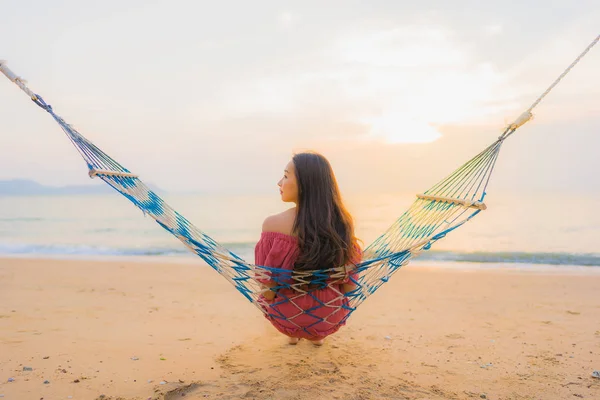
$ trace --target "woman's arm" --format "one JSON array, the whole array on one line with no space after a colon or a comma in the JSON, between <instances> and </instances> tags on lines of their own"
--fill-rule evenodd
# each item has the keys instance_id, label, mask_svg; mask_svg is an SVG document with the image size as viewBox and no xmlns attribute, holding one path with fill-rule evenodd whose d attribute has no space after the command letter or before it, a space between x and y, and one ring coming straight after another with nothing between
<instances>
[{"instance_id":1,"label":"woman's arm","mask_svg":"<svg viewBox=\"0 0 600 400\"><path fill-rule=\"evenodd\" d=\"M341 291L345 294L350 292L356 289L358 285L355 283L358 278L356 271L356 264L353 264L344 266L346 277L340 287Z\"/></svg>"},{"instance_id":2,"label":"woman's arm","mask_svg":"<svg viewBox=\"0 0 600 400\"><path fill-rule=\"evenodd\" d=\"M264 221L262 225L262 232L278 232L282 233L287 234L286 227L287 227L285 218L289 212L285 214L284 213L267 217ZM261 286L264 289L270 289L263 292L262 294L265 299L270 301L274 299L276 295L277 290L272 289L280 286L277 282L272 279L267 280L260 280ZM256 261L262 264L266 261L266 254L263 259L259 260L257 259ZM273 277L272 276L270 271L264 271L268 273L269 278Z\"/></svg>"}]
</instances>

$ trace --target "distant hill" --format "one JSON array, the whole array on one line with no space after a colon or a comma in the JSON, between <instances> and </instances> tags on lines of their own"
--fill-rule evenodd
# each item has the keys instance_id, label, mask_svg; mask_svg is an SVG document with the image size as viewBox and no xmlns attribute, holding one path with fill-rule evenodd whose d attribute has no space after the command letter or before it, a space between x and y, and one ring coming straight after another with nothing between
<instances>
[{"instance_id":1,"label":"distant hill","mask_svg":"<svg viewBox=\"0 0 600 400\"><path fill-rule=\"evenodd\" d=\"M102 182L91 185L69 185L60 187L43 185L35 181L22 179L17 179L13 180L0 180L0 196L23 196L46 195L98 195L102 194L113 193L114 189ZM152 185L148 185L150 189L158 193L164 193L164 191Z\"/></svg>"}]
</instances>

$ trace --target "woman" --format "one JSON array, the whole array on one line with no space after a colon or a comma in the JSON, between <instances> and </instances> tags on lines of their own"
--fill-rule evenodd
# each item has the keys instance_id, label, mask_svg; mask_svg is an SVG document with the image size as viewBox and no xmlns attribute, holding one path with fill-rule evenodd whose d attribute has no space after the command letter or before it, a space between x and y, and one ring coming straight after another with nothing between
<instances>
[{"instance_id":1,"label":"woman","mask_svg":"<svg viewBox=\"0 0 600 400\"><path fill-rule=\"evenodd\" d=\"M266 218L263 224L261 237L255 248L255 265L280 269L280 271L266 270L259 280L266 289L260 299L265 315L278 330L289 337L289 344L296 344L302 338L308 339L316 345L322 345L325 337L337 331L345 322L349 310L343 307L348 302L344 295L355 289L356 274L351 272L360 260L360 250L355 237L352 217L344 207L336 180L329 162L322 155L314 153L300 153L295 155L285 168L283 177L278 183L282 200L296 205L279 214ZM343 278L322 278L320 283L295 281L294 277L301 276L303 271L324 270L343 266L349 271ZM290 271L286 275L281 271Z\"/></svg>"}]
</instances>

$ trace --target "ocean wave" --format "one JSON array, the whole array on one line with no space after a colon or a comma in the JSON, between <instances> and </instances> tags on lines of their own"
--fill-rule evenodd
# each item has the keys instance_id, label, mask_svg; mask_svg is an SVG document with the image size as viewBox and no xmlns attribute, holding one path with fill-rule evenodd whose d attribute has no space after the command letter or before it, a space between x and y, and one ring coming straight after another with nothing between
<instances>
[{"instance_id":1,"label":"ocean wave","mask_svg":"<svg viewBox=\"0 0 600 400\"><path fill-rule=\"evenodd\" d=\"M438 262L457 262L480 263L506 263L525 264L548 265L565 265L588 266L600 266L600 254L584 254L562 253L536 252L478 252L468 253L441 251L430 251L422 253L418 258L422 260Z\"/></svg>"},{"instance_id":2,"label":"ocean wave","mask_svg":"<svg viewBox=\"0 0 600 400\"><path fill-rule=\"evenodd\" d=\"M183 255L190 252L184 249L156 248L116 248L97 246L69 245L52 245L30 244L4 244L0 243L0 254L9 255L50 255L55 256L60 255L119 256L162 256Z\"/></svg>"},{"instance_id":3,"label":"ocean wave","mask_svg":"<svg viewBox=\"0 0 600 400\"><path fill-rule=\"evenodd\" d=\"M557 265L565 265L595 267L600 267L600 254L583 254L536 252L456 252L431 250L422 253L415 260L437 263L451 263L510 264ZM69 245L55 244L49 245L13 243L0 243L0 255L26 255L41 256L45 255L58 256L62 255L69 256L126 256L181 257L194 257L195 255L186 248L177 246L171 247L157 247L119 248L103 246ZM253 261L253 251L255 243L222 243L224 247L248 261Z\"/></svg>"},{"instance_id":4,"label":"ocean wave","mask_svg":"<svg viewBox=\"0 0 600 400\"><path fill-rule=\"evenodd\" d=\"M32 222L43 221L44 219L45 218L37 217L7 217L3 218L0 218L0 222Z\"/></svg>"}]
</instances>

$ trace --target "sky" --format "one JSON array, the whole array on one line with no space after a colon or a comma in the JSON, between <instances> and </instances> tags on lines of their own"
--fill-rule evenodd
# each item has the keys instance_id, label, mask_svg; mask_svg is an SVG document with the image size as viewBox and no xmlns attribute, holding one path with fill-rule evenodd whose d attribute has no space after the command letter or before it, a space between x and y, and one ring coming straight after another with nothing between
<instances>
[{"instance_id":1,"label":"sky","mask_svg":"<svg viewBox=\"0 0 600 400\"><path fill-rule=\"evenodd\" d=\"M520 115L600 32L600 9L595 1L444 1L144 1L0 1L0 57L68 122L111 156L147 182L172 192L242 193L276 193L276 184L293 153L306 150L321 151L331 162L343 192L385 192L424 191L494 141L506 125ZM600 75L600 45L596 46L534 111L535 117L505 143L489 188L501 191L600 193ZM14 84L0 76L0 180L20 178L56 186L91 183L83 161L51 117L32 103Z\"/></svg>"}]
</instances>

